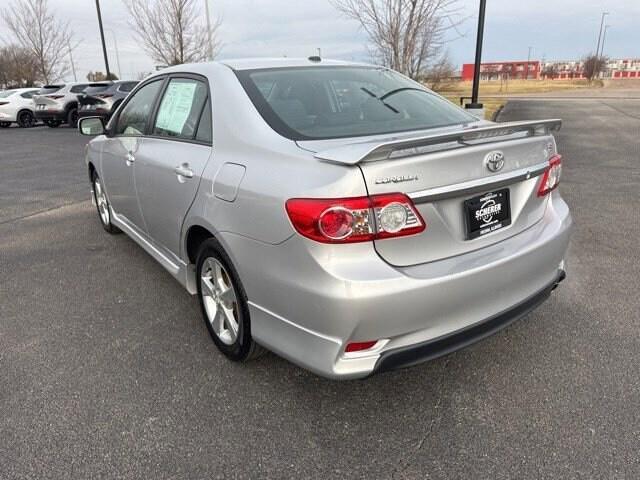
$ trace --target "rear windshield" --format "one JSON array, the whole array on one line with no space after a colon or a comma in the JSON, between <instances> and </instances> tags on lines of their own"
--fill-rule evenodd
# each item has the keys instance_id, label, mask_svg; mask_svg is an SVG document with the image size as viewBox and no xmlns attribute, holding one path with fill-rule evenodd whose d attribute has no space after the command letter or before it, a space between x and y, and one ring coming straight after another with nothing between
<instances>
[{"instance_id":1,"label":"rear windshield","mask_svg":"<svg viewBox=\"0 0 640 480\"><path fill-rule=\"evenodd\" d=\"M275 131L293 140L322 139L371 135L418 130L472 122L478 120L446 100L432 93L405 77L387 69L370 67L304 67L300 68L284 68L238 71L237 76L259 112Z\"/></svg>"},{"instance_id":2,"label":"rear windshield","mask_svg":"<svg viewBox=\"0 0 640 480\"><path fill-rule=\"evenodd\" d=\"M38 91L38 95L45 95L57 92L59 90L64 86L62 85L46 85L48 86L44 86Z\"/></svg>"},{"instance_id":3,"label":"rear windshield","mask_svg":"<svg viewBox=\"0 0 640 480\"><path fill-rule=\"evenodd\" d=\"M102 92L108 89L111 85L112 84L91 84L93 85L89 85L86 89L85 88L83 93L88 94L86 95L91 95Z\"/></svg>"}]
</instances>

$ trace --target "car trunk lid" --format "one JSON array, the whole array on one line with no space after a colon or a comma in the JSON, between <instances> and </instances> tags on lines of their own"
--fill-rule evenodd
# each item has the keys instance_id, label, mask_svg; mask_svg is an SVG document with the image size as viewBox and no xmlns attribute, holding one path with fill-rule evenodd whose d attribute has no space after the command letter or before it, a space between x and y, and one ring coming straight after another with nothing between
<instances>
[{"instance_id":1,"label":"car trunk lid","mask_svg":"<svg viewBox=\"0 0 640 480\"><path fill-rule=\"evenodd\" d=\"M418 235L374 241L379 255L392 265L405 266L429 262L462 254L491 245L523 231L538 222L543 217L547 197L537 197L537 186L551 156L555 153L555 142L549 132L560 127L559 119L538 122L516 122L504 124L480 125L475 128L429 134L396 136L391 138L353 143L353 139L339 144L332 140L328 148L323 148L322 141L300 142L302 147L317 152L315 156L320 160L358 166L361 170L370 195L398 192L408 195L427 224L427 229ZM477 234L471 218L475 212L492 212L473 205L490 205L501 202L501 207L510 211L509 217L499 222L492 215L482 216L479 224L498 229ZM495 163L496 159L503 163L493 171L488 161ZM484 219L490 217L491 223L484 223Z\"/></svg>"}]
</instances>

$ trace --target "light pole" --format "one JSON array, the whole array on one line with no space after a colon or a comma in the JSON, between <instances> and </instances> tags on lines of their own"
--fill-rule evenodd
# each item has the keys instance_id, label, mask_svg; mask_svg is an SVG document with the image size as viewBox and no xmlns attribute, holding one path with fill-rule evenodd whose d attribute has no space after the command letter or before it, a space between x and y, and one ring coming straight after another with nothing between
<instances>
[{"instance_id":1,"label":"light pole","mask_svg":"<svg viewBox=\"0 0 640 480\"><path fill-rule=\"evenodd\" d=\"M599 75L601 77L605 76L608 69L601 63L604 57L604 48L606 37L607 31L610 27L610 25L605 25L603 33L602 42L600 53L598 57L600 65L600 68L602 68L602 70Z\"/></svg>"},{"instance_id":2,"label":"light pole","mask_svg":"<svg viewBox=\"0 0 640 480\"><path fill-rule=\"evenodd\" d=\"M481 63L482 51L483 35L485 18L486 4L486 0L480 0L476 47L474 73L473 82L471 103L466 104L464 108L481 111L483 108L483 104L478 103L479 87Z\"/></svg>"},{"instance_id":3,"label":"light pole","mask_svg":"<svg viewBox=\"0 0 640 480\"><path fill-rule=\"evenodd\" d=\"M531 56L531 54L533 47L531 46L528 47L528 52L527 63L525 73L525 79L528 80L529 72L529 67Z\"/></svg>"},{"instance_id":4,"label":"light pole","mask_svg":"<svg viewBox=\"0 0 640 480\"><path fill-rule=\"evenodd\" d=\"M208 52L208 60L213 62L213 49L212 36L210 16L209 5L209 0L204 0L205 6L205 10L207 26L207 30Z\"/></svg>"},{"instance_id":5,"label":"light pole","mask_svg":"<svg viewBox=\"0 0 640 480\"><path fill-rule=\"evenodd\" d=\"M118 76L121 81L122 79L122 72L120 64L119 50L118 47L117 38L114 31L111 29L105 29L112 35L114 43L118 70Z\"/></svg>"},{"instance_id":6,"label":"light pole","mask_svg":"<svg viewBox=\"0 0 640 480\"><path fill-rule=\"evenodd\" d=\"M599 58L599 54L603 29L604 24L605 16L609 15L609 12L602 12L601 22L596 51L596 57Z\"/></svg>"},{"instance_id":7,"label":"light pole","mask_svg":"<svg viewBox=\"0 0 640 480\"><path fill-rule=\"evenodd\" d=\"M111 79L110 78L110 73L107 53L104 35L104 33L100 9L99 0L96 0L96 5L98 20L100 31L102 45L104 60L105 61L106 75L107 80Z\"/></svg>"},{"instance_id":8,"label":"light pole","mask_svg":"<svg viewBox=\"0 0 640 480\"><path fill-rule=\"evenodd\" d=\"M72 52L71 46L69 41L67 41L67 46L73 73L74 77L74 81L77 82L77 76L74 62Z\"/></svg>"},{"instance_id":9,"label":"light pole","mask_svg":"<svg viewBox=\"0 0 640 480\"><path fill-rule=\"evenodd\" d=\"M604 56L604 47L606 38L607 30L612 26L610 25L605 25L603 33L602 42L599 58Z\"/></svg>"}]
</instances>

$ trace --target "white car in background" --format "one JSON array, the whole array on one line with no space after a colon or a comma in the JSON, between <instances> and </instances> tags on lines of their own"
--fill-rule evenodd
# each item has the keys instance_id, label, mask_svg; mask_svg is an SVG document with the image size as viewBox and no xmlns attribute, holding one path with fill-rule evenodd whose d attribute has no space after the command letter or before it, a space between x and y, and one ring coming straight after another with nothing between
<instances>
[{"instance_id":1,"label":"white car in background","mask_svg":"<svg viewBox=\"0 0 640 480\"><path fill-rule=\"evenodd\" d=\"M78 95L82 94L89 86L93 87L95 92L101 85L105 90L110 86L112 82L87 82L81 83L74 82L65 84L44 85L34 98L36 104L35 111L36 118L50 127L55 128L64 123L68 124L70 127L75 128L78 120Z\"/></svg>"},{"instance_id":2,"label":"white car in background","mask_svg":"<svg viewBox=\"0 0 640 480\"><path fill-rule=\"evenodd\" d=\"M17 123L21 127L25 128L32 127L35 123L35 105L33 99L33 95L38 92L38 89L30 88L23 88L0 91L0 127L7 128L13 123Z\"/></svg>"}]
</instances>

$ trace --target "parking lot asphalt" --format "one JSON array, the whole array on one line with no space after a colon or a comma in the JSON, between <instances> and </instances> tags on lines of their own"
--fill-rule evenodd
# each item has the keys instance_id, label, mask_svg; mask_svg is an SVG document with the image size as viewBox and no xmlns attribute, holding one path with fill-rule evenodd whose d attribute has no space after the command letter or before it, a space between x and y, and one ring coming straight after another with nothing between
<instances>
[{"instance_id":1,"label":"parking lot asphalt","mask_svg":"<svg viewBox=\"0 0 640 480\"><path fill-rule=\"evenodd\" d=\"M500 120L561 117L565 121L557 140L564 157L562 193L571 206L576 226L568 259L569 277L543 306L506 330L470 348L414 368L382 374L363 381L333 382L317 377L271 354L244 366L225 361L210 341L196 302L160 266L124 235L110 236L103 231L91 202L83 155L85 139L69 128L0 129L0 472L0 479L169 478L584 478L635 479L640 477L640 248L640 157L640 101L609 100L571 102L526 100L508 103Z\"/></svg>"}]
</instances>

